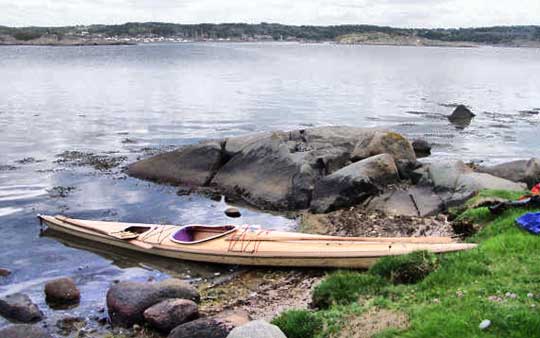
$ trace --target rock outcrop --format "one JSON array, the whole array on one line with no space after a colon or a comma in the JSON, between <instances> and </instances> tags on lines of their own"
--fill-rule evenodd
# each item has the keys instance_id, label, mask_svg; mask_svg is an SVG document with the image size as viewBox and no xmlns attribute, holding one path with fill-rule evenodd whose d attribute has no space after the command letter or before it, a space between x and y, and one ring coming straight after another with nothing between
<instances>
[{"instance_id":1,"label":"rock outcrop","mask_svg":"<svg viewBox=\"0 0 540 338\"><path fill-rule=\"evenodd\" d=\"M414 162L416 157L410 142L399 134L378 129L343 127L322 127L285 132L262 133L202 143L183 148L134 163L127 169L130 175L155 181L197 186L210 186L233 198L241 199L250 204L263 209L278 210L296 210L309 208L312 200L315 186L321 179L338 171L354 162L385 153L390 155L399 161Z\"/></svg>"},{"instance_id":2,"label":"rock outcrop","mask_svg":"<svg viewBox=\"0 0 540 338\"><path fill-rule=\"evenodd\" d=\"M315 186L311 208L313 212L323 213L350 206L360 203L368 197L376 194L381 191L382 187L392 183L396 183L399 179L398 170L392 156L387 154L382 154L354 163L336 172L321 179Z\"/></svg>"},{"instance_id":3,"label":"rock outcrop","mask_svg":"<svg viewBox=\"0 0 540 338\"><path fill-rule=\"evenodd\" d=\"M31 323L39 321L43 318L43 315L36 304L33 303L28 295L19 293L14 294L10 295L0 298L0 315L9 320L14 322Z\"/></svg>"},{"instance_id":4,"label":"rock outcrop","mask_svg":"<svg viewBox=\"0 0 540 338\"><path fill-rule=\"evenodd\" d=\"M107 305L110 319L113 325L125 327L130 327L136 324L141 324L144 320L144 311L150 307L167 299L176 298L187 299L197 302L200 300L200 296L195 288L189 284L181 280L175 279L169 279L158 283L126 282L121 282L112 286L107 293Z\"/></svg>"},{"instance_id":5,"label":"rock outcrop","mask_svg":"<svg viewBox=\"0 0 540 338\"><path fill-rule=\"evenodd\" d=\"M476 171L489 174L512 181L526 183L530 188L540 182L540 158L532 158L529 160L521 160L513 161L492 166L482 166L476 169Z\"/></svg>"}]
</instances>

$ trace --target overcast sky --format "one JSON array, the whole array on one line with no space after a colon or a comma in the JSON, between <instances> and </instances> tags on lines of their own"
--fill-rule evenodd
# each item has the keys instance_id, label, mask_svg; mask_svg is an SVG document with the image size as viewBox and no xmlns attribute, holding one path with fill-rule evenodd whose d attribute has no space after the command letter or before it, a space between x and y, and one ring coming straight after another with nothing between
<instances>
[{"instance_id":1,"label":"overcast sky","mask_svg":"<svg viewBox=\"0 0 540 338\"><path fill-rule=\"evenodd\" d=\"M108 24L117 24L132 21L155 21L181 23L220 22L246 22L250 23L273 22L292 24L330 25L335 24L371 24L404 27L462 27L504 25L517 25L540 24L540 0L47 0L0 0L0 25L15 26L37 25L52 26L99 23Z\"/></svg>"}]
</instances>

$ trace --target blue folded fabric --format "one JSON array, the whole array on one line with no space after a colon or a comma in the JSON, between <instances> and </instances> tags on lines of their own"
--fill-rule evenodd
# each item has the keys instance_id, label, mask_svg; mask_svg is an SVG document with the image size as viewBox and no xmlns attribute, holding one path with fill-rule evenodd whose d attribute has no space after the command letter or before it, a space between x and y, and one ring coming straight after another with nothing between
<instances>
[{"instance_id":1,"label":"blue folded fabric","mask_svg":"<svg viewBox=\"0 0 540 338\"><path fill-rule=\"evenodd\" d=\"M539 235L540 233L540 212L536 212L538 213L528 213L516 219L516 222L524 229L534 234Z\"/></svg>"}]
</instances>

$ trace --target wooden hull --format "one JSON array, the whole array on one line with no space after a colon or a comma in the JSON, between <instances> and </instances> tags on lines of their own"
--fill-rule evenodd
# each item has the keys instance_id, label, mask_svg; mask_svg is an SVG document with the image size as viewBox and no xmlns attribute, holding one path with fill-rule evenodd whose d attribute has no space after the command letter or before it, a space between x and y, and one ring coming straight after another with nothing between
<instances>
[{"instance_id":1,"label":"wooden hull","mask_svg":"<svg viewBox=\"0 0 540 338\"><path fill-rule=\"evenodd\" d=\"M368 268L375 263L377 259L384 256L399 255L421 250L426 250L438 253L459 251L474 248L475 244L454 243L446 239L440 239L440 243L423 243L417 239L411 239L412 244L403 239L399 242L389 241L384 242L379 237L369 241L365 239L338 239L327 236L308 235L295 233L266 231L237 233L195 244L181 244L171 241L170 235L180 228L179 226L164 225L151 225L153 229L133 240L118 239L104 233L103 229L117 230L132 226L147 226L139 224L71 220L85 227L70 223L71 218L63 220L50 216L39 216L40 220L54 231L87 240L147 254L176 259L219 264L262 266L291 267ZM247 236L248 240L241 240Z\"/></svg>"}]
</instances>

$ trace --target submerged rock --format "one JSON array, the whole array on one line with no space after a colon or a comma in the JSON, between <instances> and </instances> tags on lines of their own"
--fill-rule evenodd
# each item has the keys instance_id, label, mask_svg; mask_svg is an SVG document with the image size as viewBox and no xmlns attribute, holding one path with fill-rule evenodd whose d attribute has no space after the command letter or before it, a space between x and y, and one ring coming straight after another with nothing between
<instances>
[{"instance_id":1,"label":"submerged rock","mask_svg":"<svg viewBox=\"0 0 540 338\"><path fill-rule=\"evenodd\" d=\"M153 305L167 299L178 298L192 300L197 302L201 299L198 291L191 285L179 279L169 279L158 283L126 282L121 282L112 286L107 293L107 305L110 318L113 325L127 327L131 327L135 324L141 324L144 319L143 312Z\"/></svg>"},{"instance_id":2,"label":"submerged rock","mask_svg":"<svg viewBox=\"0 0 540 338\"><path fill-rule=\"evenodd\" d=\"M249 315L245 312L226 312L213 317L200 319L183 324L178 326L169 334L168 338L191 338L195 337L200 338L226 338L231 331L236 327L243 325L249 322Z\"/></svg>"},{"instance_id":3,"label":"submerged rock","mask_svg":"<svg viewBox=\"0 0 540 338\"><path fill-rule=\"evenodd\" d=\"M287 338L283 332L276 326L269 323L263 320L255 320L257 321L252 321L244 325L234 328L227 337L228 338Z\"/></svg>"},{"instance_id":4,"label":"submerged rock","mask_svg":"<svg viewBox=\"0 0 540 338\"><path fill-rule=\"evenodd\" d=\"M529 160L521 160L513 161L492 166L483 166L476 169L478 172L485 173L516 182L522 182L527 184L529 188L540 182L540 158L532 158Z\"/></svg>"},{"instance_id":5,"label":"submerged rock","mask_svg":"<svg viewBox=\"0 0 540 338\"><path fill-rule=\"evenodd\" d=\"M40 321L43 317L43 315L36 304L33 303L28 295L19 293L14 294L10 295L0 298L0 315L11 321L21 322L26 323L30 323Z\"/></svg>"},{"instance_id":6,"label":"submerged rock","mask_svg":"<svg viewBox=\"0 0 540 338\"><path fill-rule=\"evenodd\" d=\"M398 170L392 156L387 154L381 154L352 164L324 178L316 183L313 195L313 200L311 204L311 210L315 212L322 213L332 211L337 209L354 205L360 203L368 197L377 194L386 185L397 182L399 178Z\"/></svg>"},{"instance_id":7,"label":"submerged rock","mask_svg":"<svg viewBox=\"0 0 540 338\"><path fill-rule=\"evenodd\" d=\"M476 115L468 108L460 103L455 109L452 114L448 117L449 121L457 127L460 128L465 128L469 126L472 120Z\"/></svg>"},{"instance_id":8,"label":"submerged rock","mask_svg":"<svg viewBox=\"0 0 540 338\"><path fill-rule=\"evenodd\" d=\"M65 277L57 279L47 282L44 289L46 297L46 302L52 307L64 307L62 306L77 304L80 300L80 292L73 279Z\"/></svg>"},{"instance_id":9,"label":"submerged rock","mask_svg":"<svg viewBox=\"0 0 540 338\"><path fill-rule=\"evenodd\" d=\"M86 322L83 318L79 317L73 317L69 316L58 320L57 319L56 326L58 329L60 334L64 335L68 335L72 332L77 331L85 327L86 323Z\"/></svg>"},{"instance_id":10,"label":"submerged rock","mask_svg":"<svg viewBox=\"0 0 540 338\"><path fill-rule=\"evenodd\" d=\"M151 326L163 332L168 332L179 325L195 319L199 317L198 307L196 303L190 300L182 299L168 299L150 307L144 311L144 318Z\"/></svg>"},{"instance_id":11,"label":"submerged rock","mask_svg":"<svg viewBox=\"0 0 540 338\"><path fill-rule=\"evenodd\" d=\"M48 333L45 329L36 325L20 324L15 325L11 325L4 328L0 329L0 337L5 338L53 338L53 336Z\"/></svg>"},{"instance_id":12,"label":"submerged rock","mask_svg":"<svg viewBox=\"0 0 540 338\"><path fill-rule=\"evenodd\" d=\"M6 277L12 274L11 270L4 268L0 268L0 277Z\"/></svg>"}]
</instances>

